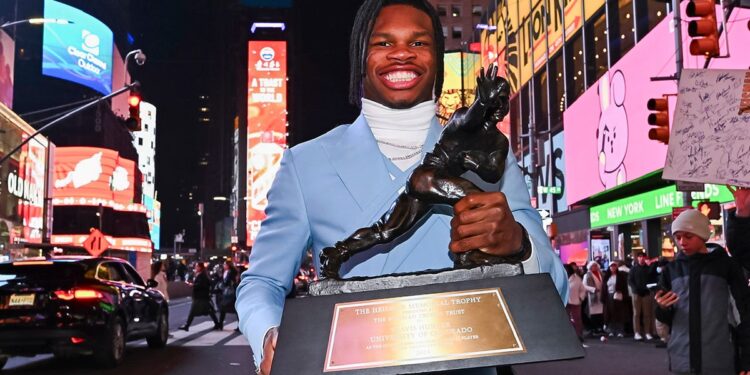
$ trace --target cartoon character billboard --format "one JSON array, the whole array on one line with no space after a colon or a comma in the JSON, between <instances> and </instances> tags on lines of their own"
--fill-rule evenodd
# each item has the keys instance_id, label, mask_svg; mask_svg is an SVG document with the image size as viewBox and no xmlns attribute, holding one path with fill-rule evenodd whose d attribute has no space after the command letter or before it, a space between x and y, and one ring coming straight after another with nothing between
<instances>
[{"instance_id":1,"label":"cartoon character billboard","mask_svg":"<svg viewBox=\"0 0 750 375\"><path fill-rule=\"evenodd\" d=\"M649 111L646 106L647 100L668 95L671 116L676 101L677 85L675 80L652 80L651 77L669 77L675 74L674 34L670 26L671 17L666 17L564 112L565 142L568 189L567 196L569 203L575 203L600 192L633 180L664 167L667 150L667 146L649 139L648 132L651 127L647 122ZM746 18L750 11L736 8L731 15L728 24L731 51L728 58L713 59L709 67L736 68L746 68L749 53L742 42L750 36L746 27ZM702 68L705 60L702 56L691 56L687 48L683 48L683 68ZM690 38L687 32L687 23L683 23L683 46L689 46ZM723 37L720 41L723 54L727 52ZM688 3L682 3L683 12Z\"/></svg>"}]
</instances>

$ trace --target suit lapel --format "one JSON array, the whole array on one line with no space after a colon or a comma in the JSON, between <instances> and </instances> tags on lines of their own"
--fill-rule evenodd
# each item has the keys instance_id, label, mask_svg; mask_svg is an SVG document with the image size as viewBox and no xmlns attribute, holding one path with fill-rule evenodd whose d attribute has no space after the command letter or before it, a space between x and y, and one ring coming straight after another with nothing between
<instances>
[{"instance_id":1,"label":"suit lapel","mask_svg":"<svg viewBox=\"0 0 750 375\"><path fill-rule=\"evenodd\" d=\"M338 141L332 144L324 146L331 163L345 186L362 210L368 207L375 196L391 183L387 168L384 162L384 158L377 145L370 129L364 118L361 114L342 134Z\"/></svg>"}]
</instances>

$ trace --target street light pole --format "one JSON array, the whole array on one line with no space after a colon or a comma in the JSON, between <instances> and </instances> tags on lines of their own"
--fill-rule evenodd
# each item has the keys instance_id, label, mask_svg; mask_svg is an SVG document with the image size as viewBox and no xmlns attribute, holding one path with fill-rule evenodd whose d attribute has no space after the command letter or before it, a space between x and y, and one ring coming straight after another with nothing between
<instances>
[{"instance_id":1,"label":"street light pole","mask_svg":"<svg viewBox=\"0 0 750 375\"><path fill-rule=\"evenodd\" d=\"M203 252L204 233L203 222L204 205L203 203L199 203L198 208L198 212L200 223L199 249L198 250L198 260L202 260Z\"/></svg>"},{"instance_id":2,"label":"street light pole","mask_svg":"<svg viewBox=\"0 0 750 375\"><path fill-rule=\"evenodd\" d=\"M73 24L74 22L64 19L42 18L30 18L32 19L27 19L7 22L1 25L0 26L0 30L15 25L27 23L33 25L37 25L46 23L65 24Z\"/></svg>"}]
</instances>

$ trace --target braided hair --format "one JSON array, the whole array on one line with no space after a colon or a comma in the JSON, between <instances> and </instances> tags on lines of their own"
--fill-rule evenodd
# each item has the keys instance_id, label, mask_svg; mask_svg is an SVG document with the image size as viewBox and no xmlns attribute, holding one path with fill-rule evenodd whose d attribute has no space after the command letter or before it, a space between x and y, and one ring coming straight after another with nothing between
<instances>
[{"instance_id":1,"label":"braided hair","mask_svg":"<svg viewBox=\"0 0 750 375\"><path fill-rule=\"evenodd\" d=\"M383 7L391 5L408 5L422 11L430 17L432 25L436 60L436 75L434 85L434 95L437 101L441 93L444 77L444 65L443 61L444 47L444 37L439 17L434 7L426 0L365 0L357 13L351 33L349 58L350 62L350 75L349 100L351 104L361 107L361 99L363 95L363 80L365 76L367 53L367 49L375 20Z\"/></svg>"}]
</instances>

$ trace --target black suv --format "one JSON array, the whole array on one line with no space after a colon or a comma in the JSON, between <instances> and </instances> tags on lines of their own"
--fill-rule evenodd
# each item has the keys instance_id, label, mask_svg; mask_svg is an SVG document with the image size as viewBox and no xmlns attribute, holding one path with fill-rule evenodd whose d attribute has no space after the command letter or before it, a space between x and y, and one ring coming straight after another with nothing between
<instances>
[{"instance_id":1,"label":"black suv","mask_svg":"<svg viewBox=\"0 0 750 375\"><path fill-rule=\"evenodd\" d=\"M116 258L67 257L58 257L31 259L0 264L0 369L7 362L8 356L30 356L52 352L57 358L80 354L92 354L99 364L106 367L113 367L122 362L126 341L146 338L150 347L165 347L169 334L168 305L161 293L154 289L156 282L149 280L148 287L141 277L126 261Z\"/></svg>"}]
</instances>

